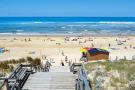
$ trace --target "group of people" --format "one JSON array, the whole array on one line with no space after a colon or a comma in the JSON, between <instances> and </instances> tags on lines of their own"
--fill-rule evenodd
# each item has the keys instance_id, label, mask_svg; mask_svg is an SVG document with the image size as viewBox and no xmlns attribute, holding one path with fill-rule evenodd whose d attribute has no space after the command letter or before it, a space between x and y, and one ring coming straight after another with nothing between
<instances>
[{"instance_id":1,"label":"group of people","mask_svg":"<svg viewBox=\"0 0 135 90\"><path fill-rule=\"evenodd\" d=\"M44 60L40 63L42 63L41 68L42 66L42 71L45 72L49 72L50 67L52 66L50 62L48 60Z\"/></svg>"},{"instance_id":2,"label":"group of people","mask_svg":"<svg viewBox=\"0 0 135 90\"><path fill-rule=\"evenodd\" d=\"M24 42L31 41L31 38L27 39L25 37L24 41L26 41Z\"/></svg>"}]
</instances>

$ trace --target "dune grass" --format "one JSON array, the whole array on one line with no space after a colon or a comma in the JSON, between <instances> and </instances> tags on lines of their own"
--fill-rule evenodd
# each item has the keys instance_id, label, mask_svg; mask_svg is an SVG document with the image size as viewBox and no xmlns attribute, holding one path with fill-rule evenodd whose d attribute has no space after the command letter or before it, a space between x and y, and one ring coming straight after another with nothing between
<instances>
[{"instance_id":1,"label":"dune grass","mask_svg":"<svg viewBox=\"0 0 135 90\"><path fill-rule=\"evenodd\" d=\"M110 77L111 81L110 79L110 85L114 87L116 87L125 86L125 88L127 84L127 86L129 85L129 81L135 81L135 60L119 60L121 61L116 61L112 62L108 61L104 62L92 62L85 64L85 67L88 72L89 76L90 74L91 76L93 71L96 71L97 67L98 69L100 65L100 69L101 68L105 71L102 73L109 73L109 76L106 77ZM119 75L119 77L112 76L115 74L112 74L116 71L117 71ZM98 72L96 76L105 77L101 74L98 74ZM94 75L93 77L95 77ZM93 80L92 82L94 82Z\"/></svg>"}]
</instances>

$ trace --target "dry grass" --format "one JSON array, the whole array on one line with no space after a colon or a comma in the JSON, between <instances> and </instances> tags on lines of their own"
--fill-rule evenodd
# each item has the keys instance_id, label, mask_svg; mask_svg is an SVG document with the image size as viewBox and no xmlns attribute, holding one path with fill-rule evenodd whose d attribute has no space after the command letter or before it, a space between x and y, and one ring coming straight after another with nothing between
<instances>
[{"instance_id":1,"label":"dry grass","mask_svg":"<svg viewBox=\"0 0 135 90\"><path fill-rule=\"evenodd\" d=\"M87 69L90 76L91 74L92 76L92 72L95 71L96 71L97 67L98 69L100 65L100 68L104 69L104 72L102 73L109 73L109 76L106 76L107 77L110 77L111 78L110 83L110 85L114 87L118 87L122 86L125 87L123 86L127 87L128 86L130 81L135 81L135 60L119 60L121 61L108 62L110 61L104 62L93 62L85 64L86 71ZM117 76L115 77L113 73L115 72L113 71L117 71L119 76L118 78ZM97 76L104 77L101 73L101 75L99 74L97 74ZM95 77L94 75L93 77Z\"/></svg>"}]
</instances>

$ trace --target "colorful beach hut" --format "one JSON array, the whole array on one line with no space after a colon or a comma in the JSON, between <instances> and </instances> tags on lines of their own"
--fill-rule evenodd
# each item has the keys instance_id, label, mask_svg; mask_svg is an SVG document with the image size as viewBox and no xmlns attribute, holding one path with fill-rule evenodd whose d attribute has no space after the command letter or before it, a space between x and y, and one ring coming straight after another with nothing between
<instances>
[{"instance_id":1,"label":"colorful beach hut","mask_svg":"<svg viewBox=\"0 0 135 90\"><path fill-rule=\"evenodd\" d=\"M102 60L109 60L109 51L105 50L107 49L97 48L84 48L82 49L86 49L84 50L85 52L81 53L84 54L84 53L86 54L82 56L85 56L88 61ZM88 51L86 52L85 50L86 50Z\"/></svg>"}]
</instances>

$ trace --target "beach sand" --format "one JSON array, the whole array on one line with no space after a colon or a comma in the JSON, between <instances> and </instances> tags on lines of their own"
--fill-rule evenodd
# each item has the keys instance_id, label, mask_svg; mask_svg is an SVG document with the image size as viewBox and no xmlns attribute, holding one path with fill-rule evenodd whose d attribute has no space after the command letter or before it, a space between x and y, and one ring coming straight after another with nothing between
<instances>
[{"instance_id":1,"label":"beach sand","mask_svg":"<svg viewBox=\"0 0 135 90\"><path fill-rule=\"evenodd\" d=\"M110 51L110 60L115 60L117 55L117 59L124 59L125 56L127 60L133 60L131 59L135 58L135 37L133 36L127 36L115 37L117 36L112 37L108 36L104 37L103 36L97 37L72 37L66 38L67 39L69 39L69 41L65 41L65 37L63 36L24 36L0 36L0 47L4 47L5 49L10 50L3 53L0 53L0 61L15 59L24 58L22 57L27 58L25 57L30 56L34 58L38 57L42 59L45 57L49 60L51 59L56 63L53 63L54 65L59 66L62 60L63 61L65 62L65 58L67 55L68 60L72 61L73 62L79 62L81 55L80 48L85 47L91 47L93 46L97 48L105 48ZM121 45L116 45L120 42L124 44ZM29 40L30 38L30 42ZM110 47L109 45L110 43Z\"/></svg>"}]
</instances>

